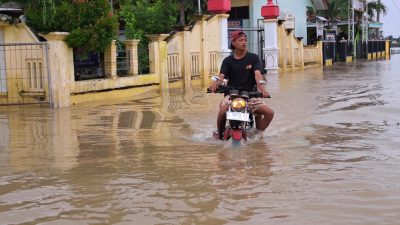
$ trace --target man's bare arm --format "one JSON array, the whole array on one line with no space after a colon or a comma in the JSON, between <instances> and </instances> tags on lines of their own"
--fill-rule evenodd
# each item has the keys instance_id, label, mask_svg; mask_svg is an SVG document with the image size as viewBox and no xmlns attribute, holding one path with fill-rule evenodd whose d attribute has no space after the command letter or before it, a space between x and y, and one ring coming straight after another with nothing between
<instances>
[{"instance_id":1,"label":"man's bare arm","mask_svg":"<svg viewBox=\"0 0 400 225\"><path fill-rule=\"evenodd\" d=\"M217 80L213 82L209 88L212 92L215 92L216 91L218 86L221 85L224 79L225 75L221 73L217 76L221 79L219 80Z\"/></svg>"},{"instance_id":2,"label":"man's bare arm","mask_svg":"<svg viewBox=\"0 0 400 225\"><path fill-rule=\"evenodd\" d=\"M266 90L265 86L259 82L264 80L262 75L260 71L259 70L255 70L255 81L256 79L257 90L261 92L263 96L264 97L268 97L269 95L269 94Z\"/></svg>"}]
</instances>

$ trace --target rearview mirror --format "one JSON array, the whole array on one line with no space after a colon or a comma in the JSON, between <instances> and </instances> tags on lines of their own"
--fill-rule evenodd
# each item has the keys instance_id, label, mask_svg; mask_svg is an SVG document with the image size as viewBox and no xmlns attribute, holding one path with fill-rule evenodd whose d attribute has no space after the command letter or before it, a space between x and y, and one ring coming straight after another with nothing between
<instances>
[{"instance_id":1,"label":"rearview mirror","mask_svg":"<svg viewBox=\"0 0 400 225\"><path fill-rule=\"evenodd\" d=\"M214 81L221 81L221 80L217 75L216 77L215 75L210 78Z\"/></svg>"}]
</instances>

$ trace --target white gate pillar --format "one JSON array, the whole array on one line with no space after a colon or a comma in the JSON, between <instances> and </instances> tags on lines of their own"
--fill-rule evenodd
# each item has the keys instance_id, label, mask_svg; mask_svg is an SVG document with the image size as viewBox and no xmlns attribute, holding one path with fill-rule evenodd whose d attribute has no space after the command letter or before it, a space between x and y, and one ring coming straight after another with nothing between
<instances>
[{"instance_id":1,"label":"white gate pillar","mask_svg":"<svg viewBox=\"0 0 400 225\"><path fill-rule=\"evenodd\" d=\"M261 10L261 14L264 18L264 41L263 52L265 61L266 69L269 73L276 73L278 70L278 59L279 61L278 54L279 50L278 45L278 35L277 18L279 15L279 7L272 2L272 0L268 0L267 5L263 6Z\"/></svg>"},{"instance_id":2,"label":"white gate pillar","mask_svg":"<svg viewBox=\"0 0 400 225\"><path fill-rule=\"evenodd\" d=\"M221 66L223 59L230 55L231 51L228 46L229 46L228 33L228 20L227 20L229 16L228 14L221 14L220 13L219 18L220 36L220 41L221 45L220 46L221 48L218 53L219 57L218 63L219 61L219 67Z\"/></svg>"},{"instance_id":3,"label":"white gate pillar","mask_svg":"<svg viewBox=\"0 0 400 225\"><path fill-rule=\"evenodd\" d=\"M210 12L218 15L218 20L220 33L219 38L220 36L219 44L220 42L220 48L218 52L218 63L219 67L221 66L223 59L229 55L231 51L228 46L229 46L228 35L228 20L229 14L225 14L231 10L231 0L208 0L208 11Z\"/></svg>"}]
</instances>

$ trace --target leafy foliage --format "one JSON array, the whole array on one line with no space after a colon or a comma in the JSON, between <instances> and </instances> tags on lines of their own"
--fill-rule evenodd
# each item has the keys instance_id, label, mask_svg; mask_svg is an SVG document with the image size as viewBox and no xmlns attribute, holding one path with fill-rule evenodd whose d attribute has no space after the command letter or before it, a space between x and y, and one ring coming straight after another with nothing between
<instances>
[{"instance_id":1,"label":"leafy foliage","mask_svg":"<svg viewBox=\"0 0 400 225\"><path fill-rule=\"evenodd\" d=\"M152 34L169 33L176 28L179 23L182 28L191 19L193 15L197 13L197 0L114 0L114 6L119 11L120 21L124 26L126 37L129 39L139 39L139 72L144 73L148 71L148 47L149 41L145 36L145 34ZM207 1L202 0L202 11L205 11Z\"/></svg>"},{"instance_id":2,"label":"leafy foliage","mask_svg":"<svg viewBox=\"0 0 400 225\"><path fill-rule=\"evenodd\" d=\"M61 2L58 0L34 0L36 1L28 0L12 0L14 1L6 0L0 0L0 4L3 4L9 2L19 5L20 3L25 9L25 13L30 10L30 18L31 16L34 21L35 20L34 24L35 23L40 20L42 23L41 25L44 27L48 27L55 23L54 17L56 8L56 5ZM36 12L34 15L32 12L34 9Z\"/></svg>"},{"instance_id":3,"label":"leafy foliage","mask_svg":"<svg viewBox=\"0 0 400 225\"><path fill-rule=\"evenodd\" d=\"M316 10L312 7L311 6L307 6L306 15L308 19L316 16L317 14Z\"/></svg>"},{"instance_id":4,"label":"leafy foliage","mask_svg":"<svg viewBox=\"0 0 400 225\"><path fill-rule=\"evenodd\" d=\"M145 36L145 34L150 34L169 33L176 22L177 15L176 6L173 2L162 0L156 0L152 1L144 0L136 0L135 3L128 1L120 2L121 6L119 12L120 18L125 25L125 34L128 39L139 39L139 73L145 73L149 70L148 66L149 62L148 49L149 40Z\"/></svg>"},{"instance_id":5,"label":"leafy foliage","mask_svg":"<svg viewBox=\"0 0 400 225\"><path fill-rule=\"evenodd\" d=\"M28 25L36 31L40 33L46 33L56 31L61 31L70 32L66 39L67 44L71 47L77 48L83 53L94 51L102 52L109 46L117 34L118 22L115 16L110 15L111 8L108 0L91 0L81 4L76 4L69 0L16 0L23 5ZM0 3L7 2L3 0Z\"/></svg>"},{"instance_id":6,"label":"leafy foliage","mask_svg":"<svg viewBox=\"0 0 400 225\"><path fill-rule=\"evenodd\" d=\"M198 0L177 0L177 3L181 6L179 7L180 15L180 21L181 25L186 25L189 20L195 15L198 14ZM200 0L200 7L202 12L206 11L207 6L207 2L206 0L202 0L201 2Z\"/></svg>"},{"instance_id":7,"label":"leafy foliage","mask_svg":"<svg viewBox=\"0 0 400 225\"><path fill-rule=\"evenodd\" d=\"M329 20L336 20L334 19L346 20L348 16L348 0L329 0L327 6L327 10L323 11L322 14L325 17Z\"/></svg>"},{"instance_id":8,"label":"leafy foliage","mask_svg":"<svg viewBox=\"0 0 400 225\"><path fill-rule=\"evenodd\" d=\"M67 16L70 20L65 22L65 26L70 33L65 40L70 47L78 48L82 50L83 52L96 51L102 52L110 45L111 41L115 38L118 27L118 22L116 17L110 15L110 6L107 0L91 0L84 4L73 4L66 10Z\"/></svg>"}]
</instances>

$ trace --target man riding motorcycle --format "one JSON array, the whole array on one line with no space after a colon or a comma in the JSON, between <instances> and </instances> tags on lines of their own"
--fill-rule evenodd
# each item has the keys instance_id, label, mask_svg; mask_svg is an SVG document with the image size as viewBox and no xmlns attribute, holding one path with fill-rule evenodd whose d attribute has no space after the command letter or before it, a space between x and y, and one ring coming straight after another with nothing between
<instances>
[{"instance_id":1,"label":"man riding motorcycle","mask_svg":"<svg viewBox=\"0 0 400 225\"><path fill-rule=\"evenodd\" d=\"M209 89L214 93L225 78L228 80L228 85L240 91L252 91L256 85L258 91L262 94L263 97L268 97L269 94L263 85L263 77L261 73L262 67L259 59L257 55L247 51L247 37L245 33L241 31L234 31L231 35L231 47L233 54L225 58L221 66L220 74L218 75L219 79L213 82ZM260 99L254 98L249 101L250 108L255 117L256 129L262 131L266 130L273 118L274 114L273 110L266 105ZM221 102L217 120L218 133L217 138L223 140L223 134L226 122L226 112L228 111L230 100L230 96L225 96L224 100Z\"/></svg>"}]
</instances>

